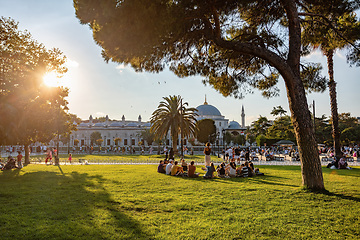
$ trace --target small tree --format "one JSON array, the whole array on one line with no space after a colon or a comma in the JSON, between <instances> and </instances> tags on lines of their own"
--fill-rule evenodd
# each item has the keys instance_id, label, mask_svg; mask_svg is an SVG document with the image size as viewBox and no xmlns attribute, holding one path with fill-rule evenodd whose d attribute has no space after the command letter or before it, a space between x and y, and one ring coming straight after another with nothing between
<instances>
[{"instance_id":1,"label":"small tree","mask_svg":"<svg viewBox=\"0 0 360 240\"><path fill-rule=\"evenodd\" d=\"M97 131L95 131L91 133L90 137L91 145L93 145L98 139L102 139L101 133Z\"/></svg>"},{"instance_id":2,"label":"small tree","mask_svg":"<svg viewBox=\"0 0 360 240\"><path fill-rule=\"evenodd\" d=\"M197 140L202 143L211 142L209 143L214 143L216 138L216 128L214 120L210 119L202 119L196 123L197 128L196 135Z\"/></svg>"},{"instance_id":3,"label":"small tree","mask_svg":"<svg viewBox=\"0 0 360 240\"><path fill-rule=\"evenodd\" d=\"M266 137L263 135L261 134L256 137L256 142L258 146L264 146L264 144L266 141Z\"/></svg>"},{"instance_id":4,"label":"small tree","mask_svg":"<svg viewBox=\"0 0 360 240\"><path fill-rule=\"evenodd\" d=\"M117 137L114 139L115 145L119 145L119 143L122 139L118 137Z\"/></svg>"},{"instance_id":5,"label":"small tree","mask_svg":"<svg viewBox=\"0 0 360 240\"><path fill-rule=\"evenodd\" d=\"M76 147L79 143L79 140L78 139L74 139L74 144Z\"/></svg>"},{"instance_id":6,"label":"small tree","mask_svg":"<svg viewBox=\"0 0 360 240\"><path fill-rule=\"evenodd\" d=\"M102 139L98 139L96 140L95 141L98 146L101 146L104 140Z\"/></svg>"}]
</instances>

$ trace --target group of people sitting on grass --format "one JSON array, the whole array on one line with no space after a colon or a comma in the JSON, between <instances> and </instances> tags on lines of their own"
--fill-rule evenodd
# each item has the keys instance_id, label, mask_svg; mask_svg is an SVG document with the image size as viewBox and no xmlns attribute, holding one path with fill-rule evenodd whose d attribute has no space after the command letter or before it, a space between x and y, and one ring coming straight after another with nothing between
<instances>
[{"instance_id":1,"label":"group of people sitting on grass","mask_svg":"<svg viewBox=\"0 0 360 240\"><path fill-rule=\"evenodd\" d=\"M0 158L0 169L3 170L10 170L16 168L21 169L22 167L22 157L23 157L20 152L18 152L17 161L11 156L9 156L7 161L6 163L2 163Z\"/></svg>"},{"instance_id":2,"label":"group of people sitting on grass","mask_svg":"<svg viewBox=\"0 0 360 240\"><path fill-rule=\"evenodd\" d=\"M254 164L250 161L246 161L238 167L237 167L234 159L233 158L229 164L222 163L215 168L215 166L212 162L201 169L207 172L202 176L207 179L211 179L216 175L221 178L240 177L251 177L257 175L265 175L262 173L260 173L258 168L254 168ZM184 176L192 178L196 178L199 177L200 173L196 173L196 167L194 161L187 165L183 158L180 164L172 159L168 160L161 160L158 166L158 172L173 176Z\"/></svg>"},{"instance_id":3,"label":"group of people sitting on grass","mask_svg":"<svg viewBox=\"0 0 360 240\"><path fill-rule=\"evenodd\" d=\"M347 169L351 170L351 168L349 167L347 162L345 158L343 157L342 156L339 160L337 157L334 157L333 161L328 164L327 167L327 168L334 169Z\"/></svg>"}]
</instances>

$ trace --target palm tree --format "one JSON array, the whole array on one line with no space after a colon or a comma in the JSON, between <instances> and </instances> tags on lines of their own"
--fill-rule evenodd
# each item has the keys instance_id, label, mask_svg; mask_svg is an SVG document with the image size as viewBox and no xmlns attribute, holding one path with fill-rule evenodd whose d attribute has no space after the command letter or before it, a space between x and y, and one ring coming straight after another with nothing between
<instances>
[{"instance_id":1,"label":"palm tree","mask_svg":"<svg viewBox=\"0 0 360 240\"><path fill-rule=\"evenodd\" d=\"M175 96L163 97L164 101L161 101L157 109L153 112L150 120L151 124L151 132L155 133L155 136L159 138L164 138L170 130L172 141L172 148L177 152L177 140L181 131L181 137L189 137L195 134L196 126L196 113L197 109L193 108L187 108L184 106L188 106L188 102L182 103L182 96L177 96L173 95Z\"/></svg>"},{"instance_id":2,"label":"palm tree","mask_svg":"<svg viewBox=\"0 0 360 240\"><path fill-rule=\"evenodd\" d=\"M328 83L331 109L332 129L333 144L336 157L341 157L340 140L340 134L338 120L338 114L336 84L334 77L333 57L336 50L351 46L357 40L355 32L359 27L359 22L357 22L355 13L352 12L351 8L338 9L337 14L330 9L331 14L325 14L332 6L318 6L312 9L316 12L321 14L315 14L305 18L303 32L303 42L315 49L319 48L326 57L327 59L329 81ZM324 22L325 16L327 20L325 24ZM309 21L310 25L306 20L315 20L313 21Z\"/></svg>"}]
</instances>

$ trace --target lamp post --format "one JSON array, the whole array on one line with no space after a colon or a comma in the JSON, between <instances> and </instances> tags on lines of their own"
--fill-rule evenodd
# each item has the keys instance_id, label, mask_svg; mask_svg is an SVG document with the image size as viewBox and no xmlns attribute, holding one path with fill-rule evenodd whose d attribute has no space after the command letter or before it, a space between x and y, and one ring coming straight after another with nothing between
<instances>
[{"instance_id":1,"label":"lamp post","mask_svg":"<svg viewBox=\"0 0 360 240\"><path fill-rule=\"evenodd\" d=\"M226 154L225 153L226 149L226 145L224 149L225 141L225 129L222 129L223 143L224 154L223 155L223 159L225 162L225 156Z\"/></svg>"},{"instance_id":2,"label":"lamp post","mask_svg":"<svg viewBox=\"0 0 360 240\"><path fill-rule=\"evenodd\" d=\"M217 132L216 135L216 140L217 138L216 142L217 140L218 150L218 155L217 153L219 159L220 157L219 148L220 148L219 144L220 146L219 138L220 132Z\"/></svg>"}]
</instances>

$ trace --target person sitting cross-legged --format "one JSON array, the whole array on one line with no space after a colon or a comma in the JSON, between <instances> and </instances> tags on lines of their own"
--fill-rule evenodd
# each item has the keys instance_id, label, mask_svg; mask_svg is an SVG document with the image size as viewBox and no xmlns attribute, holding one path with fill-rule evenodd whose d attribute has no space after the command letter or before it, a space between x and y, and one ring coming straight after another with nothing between
<instances>
[{"instance_id":1,"label":"person sitting cross-legged","mask_svg":"<svg viewBox=\"0 0 360 240\"><path fill-rule=\"evenodd\" d=\"M225 162L222 162L217 168L217 172L219 177L225 177L226 175Z\"/></svg>"},{"instance_id":2,"label":"person sitting cross-legged","mask_svg":"<svg viewBox=\"0 0 360 240\"><path fill-rule=\"evenodd\" d=\"M165 171L166 169L166 174L169 175L171 175L171 169L173 165L173 161L172 158L166 166Z\"/></svg>"},{"instance_id":3,"label":"person sitting cross-legged","mask_svg":"<svg viewBox=\"0 0 360 240\"><path fill-rule=\"evenodd\" d=\"M205 173L204 178L209 179L213 178L213 174L216 170L213 163L211 163L209 167L208 165L206 169L207 169L206 175Z\"/></svg>"},{"instance_id":4,"label":"person sitting cross-legged","mask_svg":"<svg viewBox=\"0 0 360 240\"><path fill-rule=\"evenodd\" d=\"M183 175L184 172L182 167L178 166L178 162L176 161L175 160L174 164L171 169L171 175L174 176Z\"/></svg>"},{"instance_id":5,"label":"person sitting cross-legged","mask_svg":"<svg viewBox=\"0 0 360 240\"><path fill-rule=\"evenodd\" d=\"M191 161L191 162L188 167L188 177L195 178L199 177L199 173L195 173L196 169L196 166L194 165L194 161Z\"/></svg>"},{"instance_id":6,"label":"person sitting cross-legged","mask_svg":"<svg viewBox=\"0 0 360 240\"><path fill-rule=\"evenodd\" d=\"M158 170L156 170L160 173L166 173L165 169L166 165L165 166L163 160L160 160L160 164L158 166Z\"/></svg>"}]
</instances>

